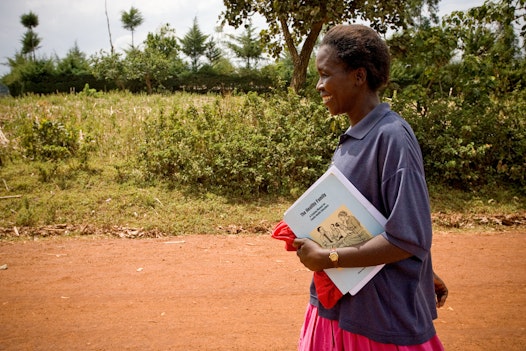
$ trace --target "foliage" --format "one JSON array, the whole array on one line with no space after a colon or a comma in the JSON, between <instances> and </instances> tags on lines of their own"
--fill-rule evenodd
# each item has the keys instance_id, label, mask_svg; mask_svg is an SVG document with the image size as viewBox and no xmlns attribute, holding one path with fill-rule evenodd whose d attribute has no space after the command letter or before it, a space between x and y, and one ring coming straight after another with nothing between
<instances>
[{"instance_id":1,"label":"foliage","mask_svg":"<svg viewBox=\"0 0 526 351\"><path fill-rule=\"evenodd\" d=\"M11 94L15 95L32 92L32 85L46 80L55 74L55 65L53 60L44 58L41 59L31 60L26 59L23 55L17 54L13 60L8 60L11 67L11 72L3 78L3 80L10 90Z\"/></svg>"},{"instance_id":2,"label":"foliage","mask_svg":"<svg viewBox=\"0 0 526 351\"><path fill-rule=\"evenodd\" d=\"M31 11L30 12L21 16L20 19L22 25L30 30L39 25L39 20L37 15Z\"/></svg>"},{"instance_id":3,"label":"foliage","mask_svg":"<svg viewBox=\"0 0 526 351\"><path fill-rule=\"evenodd\" d=\"M210 37L206 43L205 44L206 49L204 54L208 60L211 66L215 66L219 63L220 63L223 58L223 54L220 48L217 46L215 41Z\"/></svg>"},{"instance_id":4,"label":"foliage","mask_svg":"<svg viewBox=\"0 0 526 351\"><path fill-rule=\"evenodd\" d=\"M524 79L526 72L524 52L520 50L513 24L520 16L516 13L521 9L512 5L513 1L503 1L496 3L488 1L484 5L465 12L456 12L444 19L440 26L424 25L412 28L396 35L389 41L394 58L392 69L392 82L385 94L393 97L393 101L411 122L421 142L428 174L434 181L464 189L474 189L484 184L494 184L498 182L515 183L524 191L526 184L524 180L525 168L524 157L525 151L523 130L526 123L523 110L525 98Z\"/></svg>"},{"instance_id":5,"label":"foliage","mask_svg":"<svg viewBox=\"0 0 526 351\"><path fill-rule=\"evenodd\" d=\"M21 40L22 46L22 51L21 49L22 54L26 55L30 55L30 56L34 61L35 59L35 52L39 47L41 40L41 38L34 32L30 30L26 32Z\"/></svg>"},{"instance_id":6,"label":"foliage","mask_svg":"<svg viewBox=\"0 0 526 351\"><path fill-rule=\"evenodd\" d=\"M454 32L447 27L437 26L433 26L429 21L417 27L411 27L401 32L394 34L388 41L393 60L391 70L391 88L399 89L403 89L409 86L420 86L428 90L443 96L449 93L449 87L454 79L448 69L457 47L457 38Z\"/></svg>"},{"instance_id":7,"label":"foliage","mask_svg":"<svg viewBox=\"0 0 526 351\"><path fill-rule=\"evenodd\" d=\"M224 106L232 101L223 102L219 100L201 107L191 106L185 109L177 108L145 121L145 133L138 160L149 177L166 179L175 185L180 184L228 194L248 196L261 193L284 194L297 194L316 179L323 171L329 161L334 147L335 135L341 131L341 119L330 118L325 109L318 104L299 98L296 94L265 96L249 93L233 106Z\"/></svg>"},{"instance_id":8,"label":"foliage","mask_svg":"<svg viewBox=\"0 0 526 351\"><path fill-rule=\"evenodd\" d=\"M428 22L396 34L388 41L394 60L392 67L392 89L400 90L407 89L418 90L421 86L425 95L441 99L450 95L463 97L473 103L487 103L492 94L507 94L519 86L524 85L525 68L524 53L519 46L519 41L513 27L513 23L519 16L520 9L510 6L511 1L503 1L499 3L487 2L482 6L471 9L465 12L456 12L444 18L440 25L435 26Z\"/></svg>"},{"instance_id":9,"label":"foliage","mask_svg":"<svg viewBox=\"0 0 526 351\"><path fill-rule=\"evenodd\" d=\"M15 58L7 60L12 71L2 78L2 82L7 85L12 96L18 96L31 93L38 94L51 94L59 92L68 92L81 91L86 84L101 90L106 90L115 88L115 86L95 77L91 73L91 68L87 66L87 62L82 53L75 52L73 48L65 59L59 61L49 58L38 58L35 60L29 60L20 54L16 54Z\"/></svg>"},{"instance_id":10,"label":"foliage","mask_svg":"<svg viewBox=\"0 0 526 351\"><path fill-rule=\"evenodd\" d=\"M492 185L497 183L514 184L526 192L526 163L523 158L526 153L526 120L522 109L526 106L526 91L518 90L499 99L494 97L484 104L473 103L462 97L452 97L436 100L431 100L423 95L415 101L415 93L401 92L396 94L392 102L395 110L400 111L401 115L408 120L414 129L422 149L427 176L433 184L443 184L465 190L474 190L485 185Z\"/></svg>"},{"instance_id":11,"label":"foliage","mask_svg":"<svg viewBox=\"0 0 526 351\"><path fill-rule=\"evenodd\" d=\"M35 52L39 47L41 39L33 30L34 27L38 26L39 23L38 16L31 11L29 13L23 14L20 18L21 24L28 29L21 40L22 44L22 49L21 51L23 55L30 54L32 59L35 60Z\"/></svg>"},{"instance_id":12,"label":"foliage","mask_svg":"<svg viewBox=\"0 0 526 351\"><path fill-rule=\"evenodd\" d=\"M257 65L258 62L262 55L263 47L258 36L254 37L254 33L255 29L250 21L245 27L245 32L238 36L230 34L227 36L232 40L229 42L227 42L227 47L233 51L237 57L245 61L245 68L249 70ZM251 66L251 59L253 63Z\"/></svg>"},{"instance_id":13,"label":"foliage","mask_svg":"<svg viewBox=\"0 0 526 351\"><path fill-rule=\"evenodd\" d=\"M186 34L180 41L182 46L182 52L190 58L192 71L196 72L200 66L199 61L201 57L206 53L207 49L206 42L208 38L208 35L203 34L198 25L197 18L194 18L193 25Z\"/></svg>"},{"instance_id":14,"label":"foliage","mask_svg":"<svg viewBox=\"0 0 526 351\"><path fill-rule=\"evenodd\" d=\"M132 6L128 12L124 11L121 12L121 21L124 28L131 31L132 38L132 42L131 47L133 50L134 46L134 34L135 28L143 23L144 19L142 15L138 9Z\"/></svg>"},{"instance_id":15,"label":"foliage","mask_svg":"<svg viewBox=\"0 0 526 351\"><path fill-rule=\"evenodd\" d=\"M91 57L94 75L98 78L113 82L121 89L129 89L135 91L141 91L145 90L141 88L136 88L138 82L143 82L147 92L151 93L155 90L163 90L165 82L180 73L183 69L183 64L178 55L180 49L175 35L175 31L169 24L165 24L155 33L148 33L147 37L143 43L145 49L134 48L133 43L130 49L125 51L125 56L118 53L108 54L102 51L97 55ZM140 16L137 10L132 7L129 13L123 14L123 19L125 16L130 25L139 25L142 21L142 17L136 18L133 16Z\"/></svg>"},{"instance_id":16,"label":"foliage","mask_svg":"<svg viewBox=\"0 0 526 351\"><path fill-rule=\"evenodd\" d=\"M124 89L126 80L125 73L125 67L124 63L121 58L122 55L119 53L113 53L109 54L101 50L98 54L92 55L90 59L92 67L92 72L94 76L98 79L106 80L115 84L118 88Z\"/></svg>"},{"instance_id":17,"label":"foliage","mask_svg":"<svg viewBox=\"0 0 526 351\"><path fill-rule=\"evenodd\" d=\"M33 160L59 160L68 158L75 155L79 147L77 135L76 131L66 127L60 121L40 120L34 120L30 123L28 123L22 128L20 138L21 140L20 145L24 148L26 156Z\"/></svg>"},{"instance_id":18,"label":"foliage","mask_svg":"<svg viewBox=\"0 0 526 351\"><path fill-rule=\"evenodd\" d=\"M182 61L178 57L178 52L179 48L175 35L175 31L167 24L159 29L158 33L149 33L144 43L144 50L134 49L128 51L124 64L124 73L127 80L139 79L144 81L148 92L151 93L156 89L164 88L163 83L177 74L182 71L183 65Z\"/></svg>"},{"instance_id":19,"label":"foliage","mask_svg":"<svg viewBox=\"0 0 526 351\"><path fill-rule=\"evenodd\" d=\"M58 75L64 74L65 75L86 75L91 73L91 68L88 60L83 52L81 52L76 42L74 47L69 50L65 57L61 60L56 59L58 61L56 69Z\"/></svg>"},{"instance_id":20,"label":"foliage","mask_svg":"<svg viewBox=\"0 0 526 351\"><path fill-rule=\"evenodd\" d=\"M431 12L436 10L437 0L391 1L336 0L305 2L301 2L290 0L283 1L263 0L224 0L226 10L222 13L223 21L237 28L247 20L254 13L258 13L264 17L269 27L261 32L261 39L275 57L279 57L285 43L286 48L292 58L294 66L294 71L291 82L291 87L297 92L304 88L309 61L317 39L325 26L359 19L369 21L372 27L384 33L389 29L402 27L413 18L415 12L418 12L427 4Z\"/></svg>"},{"instance_id":21,"label":"foliage","mask_svg":"<svg viewBox=\"0 0 526 351\"><path fill-rule=\"evenodd\" d=\"M482 6L471 9L465 13L457 12L446 18L445 21L459 39L459 45L458 49L462 55L462 59L458 64L458 69L457 73L462 72L453 88L458 92L464 94L474 102L481 99L486 99L491 93L498 94L506 94L512 91L518 86L525 84L524 77L526 73L525 68L525 52L520 50L517 34L514 29L514 23L520 12L525 10L523 1L522 9L511 6L512 1L502 1L499 3L487 2ZM522 39L524 42L524 32L522 32Z\"/></svg>"}]
</instances>

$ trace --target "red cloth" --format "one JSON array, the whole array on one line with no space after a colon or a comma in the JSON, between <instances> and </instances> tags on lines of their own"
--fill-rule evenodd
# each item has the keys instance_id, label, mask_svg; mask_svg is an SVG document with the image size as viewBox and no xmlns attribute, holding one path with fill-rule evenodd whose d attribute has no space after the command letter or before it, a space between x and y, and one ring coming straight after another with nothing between
<instances>
[{"instance_id":1,"label":"red cloth","mask_svg":"<svg viewBox=\"0 0 526 351\"><path fill-rule=\"evenodd\" d=\"M339 289L334 284L324 271L314 272L313 279L319 302L326 308L332 308L343 295ZM293 242L296 236L284 221L280 221L275 227L271 236L276 239L285 241L285 249L288 251L296 251L297 249L293 246Z\"/></svg>"},{"instance_id":2,"label":"red cloth","mask_svg":"<svg viewBox=\"0 0 526 351\"><path fill-rule=\"evenodd\" d=\"M297 249L293 246L293 242L296 237L296 236L292 231L288 225L283 221L280 221L275 227L272 233L272 237L276 239L285 241L285 249L288 251L296 251Z\"/></svg>"}]
</instances>

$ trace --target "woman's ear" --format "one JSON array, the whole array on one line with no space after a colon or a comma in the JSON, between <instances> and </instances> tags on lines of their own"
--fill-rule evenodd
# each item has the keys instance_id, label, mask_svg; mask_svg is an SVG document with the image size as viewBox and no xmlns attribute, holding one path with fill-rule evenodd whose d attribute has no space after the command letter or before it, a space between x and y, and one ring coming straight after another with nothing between
<instances>
[{"instance_id":1,"label":"woman's ear","mask_svg":"<svg viewBox=\"0 0 526 351\"><path fill-rule=\"evenodd\" d=\"M362 85L367 83L367 72L365 68L363 66L352 71L354 75L355 80L358 85Z\"/></svg>"}]
</instances>

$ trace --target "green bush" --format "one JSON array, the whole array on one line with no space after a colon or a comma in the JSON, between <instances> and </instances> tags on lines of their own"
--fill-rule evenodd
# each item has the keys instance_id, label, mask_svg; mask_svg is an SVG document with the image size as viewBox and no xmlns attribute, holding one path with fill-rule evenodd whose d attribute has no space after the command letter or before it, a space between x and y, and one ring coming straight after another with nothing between
<instances>
[{"instance_id":1,"label":"green bush","mask_svg":"<svg viewBox=\"0 0 526 351\"><path fill-rule=\"evenodd\" d=\"M319 104L301 98L295 94L264 96L250 93L242 97L238 105L226 108L219 98L214 102L201 107L191 106L185 109L176 109L146 121L144 127L145 135L140 150L139 161L150 178L164 178L175 184L197 185L210 190L218 190L237 195L255 195L259 193L284 194L298 194L313 182L325 169L331 157L337 138L345 124L342 119L330 117L324 107Z\"/></svg>"},{"instance_id":2,"label":"green bush","mask_svg":"<svg viewBox=\"0 0 526 351\"><path fill-rule=\"evenodd\" d=\"M420 143L422 149L427 176L432 182L454 186L460 189L474 189L478 186L499 183L512 184L526 191L526 140L526 119L523 112L526 107L526 91L518 90L499 98L490 96L475 103L462 97L453 97L437 100L432 100L414 90L405 92L396 94L393 100L394 108L411 124Z\"/></svg>"},{"instance_id":3,"label":"green bush","mask_svg":"<svg viewBox=\"0 0 526 351\"><path fill-rule=\"evenodd\" d=\"M42 119L33 121L23 129L21 140L21 144L25 151L26 156L34 160L59 160L68 158L76 154L79 148L79 144L76 131L71 128L68 128L58 121L53 121Z\"/></svg>"}]
</instances>

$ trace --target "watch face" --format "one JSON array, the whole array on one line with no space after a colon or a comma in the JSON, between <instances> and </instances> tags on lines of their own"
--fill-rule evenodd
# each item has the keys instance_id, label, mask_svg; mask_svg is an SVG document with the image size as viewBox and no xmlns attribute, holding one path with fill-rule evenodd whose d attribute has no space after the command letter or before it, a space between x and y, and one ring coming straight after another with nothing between
<instances>
[{"instance_id":1,"label":"watch face","mask_svg":"<svg viewBox=\"0 0 526 351\"><path fill-rule=\"evenodd\" d=\"M338 253L334 251L330 253L329 256L330 260L334 262L336 262L338 259Z\"/></svg>"}]
</instances>

